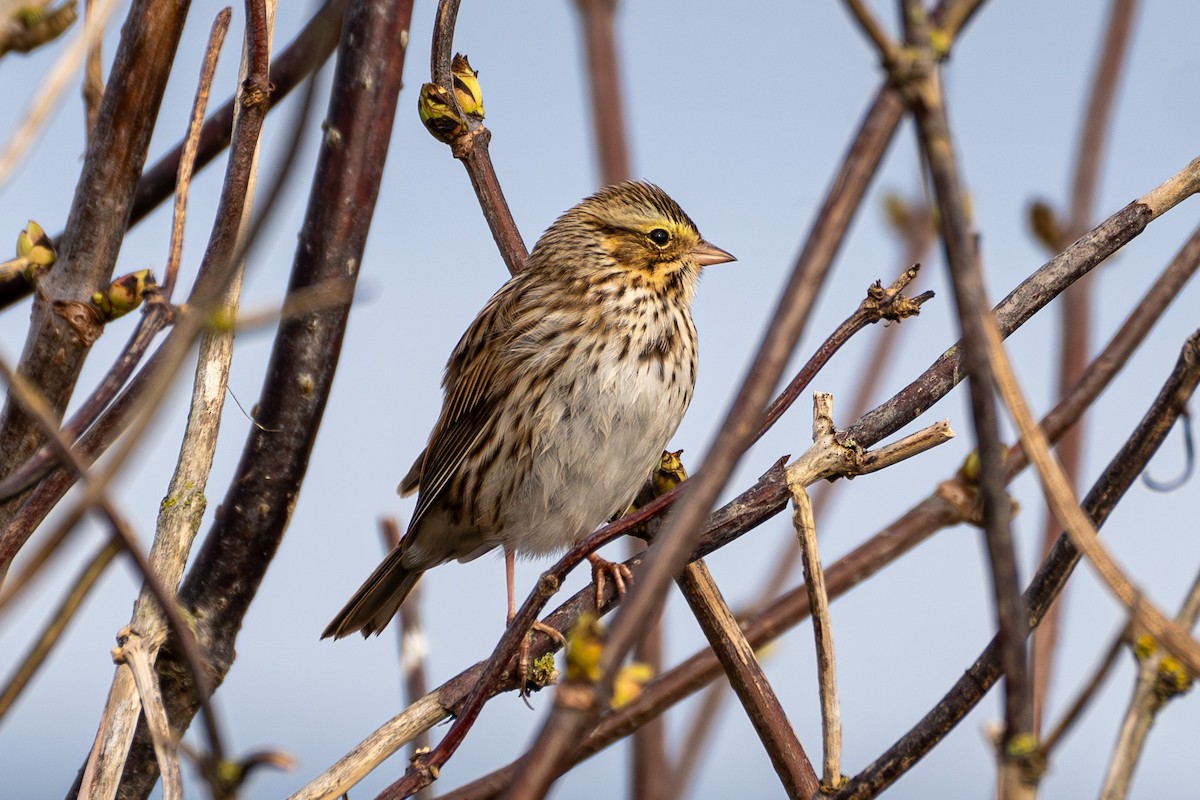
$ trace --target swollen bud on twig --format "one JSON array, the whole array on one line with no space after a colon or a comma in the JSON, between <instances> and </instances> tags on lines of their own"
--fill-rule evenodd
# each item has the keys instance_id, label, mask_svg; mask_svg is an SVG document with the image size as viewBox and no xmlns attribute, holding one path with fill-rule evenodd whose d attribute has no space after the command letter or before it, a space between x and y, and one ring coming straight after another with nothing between
<instances>
[{"instance_id":1,"label":"swollen bud on twig","mask_svg":"<svg viewBox=\"0 0 1200 800\"><path fill-rule=\"evenodd\" d=\"M147 295L157 290L158 286L151 270L143 269L123 276L112 282L107 290L94 292L92 302L100 311L105 320L111 321L125 315L139 306Z\"/></svg>"},{"instance_id":2,"label":"swollen bud on twig","mask_svg":"<svg viewBox=\"0 0 1200 800\"><path fill-rule=\"evenodd\" d=\"M1031 229L1035 236L1052 254L1060 250L1060 242L1062 238L1062 231L1055 211L1049 204L1043 201L1036 201L1029 208L1029 221Z\"/></svg>"},{"instance_id":3,"label":"swollen bud on twig","mask_svg":"<svg viewBox=\"0 0 1200 800\"><path fill-rule=\"evenodd\" d=\"M681 460L683 449L673 452L664 450L660 457L660 462L651 473L626 513L630 513L648 504L656 498L666 494L688 478L688 474Z\"/></svg>"},{"instance_id":4,"label":"swollen bud on twig","mask_svg":"<svg viewBox=\"0 0 1200 800\"><path fill-rule=\"evenodd\" d=\"M455 54L451 67L455 96L462 114L482 121L485 115L481 88L478 78L478 71L472 69L466 55L460 54Z\"/></svg>"},{"instance_id":5,"label":"swollen bud on twig","mask_svg":"<svg viewBox=\"0 0 1200 800\"><path fill-rule=\"evenodd\" d=\"M418 101L418 111L421 120L429 132L437 139L448 145L457 137L466 132L467 128L466 123L456 114L446 89L431 83L425 83L421 88Z\"/></svg>"},{"instance_id":6,"label":"swollen bud on twig","mask_svg":"<svg viewBox=\"0 0 1200 800\"><path fill-rule=\"evenodd\" d=\"M418 112L423 123L432 135L443 143L452 144L455 139L467 133L469 129L468 119L478 122L484 118L484 109L481 86L477 78L478 72L472 69L465 55L455 54L451 67L453 86L453 98L445 87L432 83L422 85L418 100Z\"/></svg>"},{"instance_id":7,"label":"swollen bud on twig","mask_svg":"<svg viewBox=\"0 0 1200 800\"><path fill-rule=\"evenodd\" d=\"M583 614L569 632L565 652L567 681L592 684L604 677L600 667L605 644L605 631L595 614L588 612ZM637 698L643 687L653 676L653 668L641 662L632 662L619 670L613 680L612 707L618 708Z\"/></svg>"},{"instance_id":8,"label":"swollen bud on twig","mask_svg":"<svg viewBox=\"0 0 1200 800\"><path fill-rule=\"evenodd\" d=\"M48 1L40 4L19 4L16 9L8 12L7 18L0 20L0 55L13 51L27 53L42 45L54 40L67 30L78 19L77 4L75 0L71 0L56 8L50 10Z\"/></svg>"},{"instance_id":9,"label":"swollen bud on twig","mask_svg":"<svg viewBox=\"0 0 1200 800\"><path fill-rule=\"evenodd\" d=\"M30 219L26 229L19 234L16 247L16 260L7 263L13 268L20 269L26 280L31 283L35 281L39 273L55 263L56 255L52 241L38 223Z\"/></svg>"},{"instance_id":10,"label":"swollen bud on twig","mask_svg":"<svg viewBox=\"0 0 1200 800\"><path fill-rule=\"evenodd\" d=\"M613 709L619 708L635 700L641 693L644 687L654 676L653 668L649 665L641 662L633 662L621 668L614 680L613 693L611 703Z\"/></svg>"},{"instance_id":11,"label":"swollen bud on twig","mask_svg":"<svg viewBox=\"0 0 1200 800\"><path fill-rule=\"evenodd\" d=\"M1168 654L1163 654L1159 663L1154 685L1154 694L1159 700L1164 702L1177 695L1185 693L1191 689L1194 679L1188 672L1186 667L1176 658ZM1134 655L1140 662L1157 655L1158 644L1151 635L1145 634L1136 639L1133 644Z\"/></svg>"},{"instance_id":12,"label":"swollen bud on twig","mask_svg":"<svg viewBox=\"0 0 1200 800\"><path fill-rule=\"evenodd\" d=\"M604 644L604 629L593 612L584 612L568 633L565 654L566 675L568 680L593 683L601 677L600 665Z\"/></svg>"}]
</instances>

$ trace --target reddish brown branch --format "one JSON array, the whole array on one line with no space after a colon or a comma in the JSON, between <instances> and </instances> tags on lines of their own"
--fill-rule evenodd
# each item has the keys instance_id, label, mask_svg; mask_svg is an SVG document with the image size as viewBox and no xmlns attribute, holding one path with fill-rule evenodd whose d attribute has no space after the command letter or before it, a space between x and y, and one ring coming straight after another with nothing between
<instances>
[{"instance_id":1,"label":"reddish brown branch","mask_svg":"<svg viewBox=\"0 0 1200 800\"><path fill-rule=\"evenodd\" d=\"M453 56L453 38L460 0L440 0L435 21L431 54L431 71L433 84L446 90L444 95L452 117L461 123L461 128L447 140L454 156L464 164L497 247L510 273L515 274L523 269L528 253L499 183L488 150L491 133L482 123L482 116L464 115L457 100L451 68Z\"/></svg>"},{"instance_id":2,"label":"reddish brown branch","mask_svg":"<svg viewBox=\"0 0 1200 800\"><path fill-rule=\"evenodd\" d=\"M632 173L627 138L616 42L615 22L618 0L576 0L586 51L586 71L590 91L593 131L598 158L601 183L605 185L628 179Z\"/></svg>"}]
</instances>

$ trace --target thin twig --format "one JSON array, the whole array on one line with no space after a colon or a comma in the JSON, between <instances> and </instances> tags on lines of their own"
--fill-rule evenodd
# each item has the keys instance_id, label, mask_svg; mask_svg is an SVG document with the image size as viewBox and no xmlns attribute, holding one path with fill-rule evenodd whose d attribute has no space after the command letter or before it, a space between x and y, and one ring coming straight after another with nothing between
<instances>
[{"instance_id":1,"label":"thin twig","mask_svg":"<svg viewBox=\"0 0 1200 800\"><path fill-rule=\"evenodd\" d=\"M281 51L271 65L270 74L275 90L272 94L273 108L316 69L326 61L336 46L341 29L341 21L347 0L326 0L288 46ZM146 218L156 207L173 194L184 142L180 142L152 165L144 169L139 180L128 224L131 228ZM227 101L206 120L202 129L196 163L197 171L208 165L230 144L233 117L237 101L236 96ZM32 290L27 283L21 292L5 293L0 298L0 309L29 295ZM59 241L63 237L60 233L54 240Z\"/></svg>"},{"instance_id":2,"label":"thin twig","mask_svg":"<svg viewBox=\"0 0 1200 800\"><path fill-rule=\"evenodd\" d=\"M1200 190L1200 158L1196 158L1162 184L1118 211L1029 276L992 310L1002 336L1008 336L1069 286L1142 232L1151 222ZM888 401L865 415L846 430L846 435L869 446L900 429L950 391L961 378L963 342L951 347L917 378Z\"/></svg>"},{"instance_id":3,"label":"thin twig","mask_svg":"<svg viewBox=\"0 0 1200 800\"><path fill-rule=\"evenodd\" d=\"M1089 703L1096 699L1102 686L1110 675L1117 657L1124 648L1128 638L1127 634L1128 626L1123 624L1119 633L1112 637L1110 644L1089 678L1060 719L1039 742L1040 758L1044 762L1048 764L1058 745L1075 724L1080 720ZM1049 618L1049 611L1038 629L1045 625Z\"/></svg>"},{"instance_id":4,"label":"thin twig","mask_svg":"<svg viewBox=\"0 0 1200 800\"><path fill-rule=\"evenodd\" d=\"M71 584L71 588L50 620L42 634L19 664L0 694L0 721L57 644L69 622L121 548L117 541L109 539L87 563L79 575Z\"/></svg>"},{"instance_id":5,"label":"thin twig","mask_svg":"<svg viewBox=\"0 0 1200 800\"><path fill-rule=\"evenodd\" d=\"M985 534L999 636L1005 664L1005 727L1000 748L1000 797L1019 798L1034 774L1023 760L1029 749L1028 740L1033 731L1033 707L1025 636L1027 627L1011 527L1011 504L1003 473L1005 453L1000 441L993 361L984 345L982 326L989 313L979 254L971 233L965 191L956 161L941 82L923 6L918 0L904 0L905 40L923 62L910 63L911 79L904 87L917 125L922 152L934 186L941 231L963 342L963 366L966 374L979 463L977 482L982 503L981 526Z\"/></svg>"},{"instance_id":6,"label":"thin twig","mask_svg":"<svg viewBox=\"0 0 1200 800\"><path fill-rule=\"evenodd\" d=\"M403 694L406 703L414 703L427 694L426 659L428 643L423 627L420 610L421 598L421 586L419 582L411 591L406 601L399 610L399 625L397 629L399 644L399 653L403 686ZM399 545L401 537L399 526L394 517L385 517L380 520L380 530L385 546L389 551ZM409 748L409 758L429 749L430 737L428 730L423 730L413 738ZM414 795L420 800L425 800L432 797L432 790L427 787Z\"/></svg>"},{"instance_id":7,"label":"thin twig","mask_svg":"<svg viewBox=\"0 0 1200 800\"><path fill-rule=\"evenodd\" d=\"M1069 218L1055 247L1056 251L1065 248L1093 225L1101 164L1111 123L1115 96L1132 32L1132 20L1139 0L1113 0L1110 8L1107 31L1098 55L1087 110L1080 129L1071 194ZM1092 285L1090 277L1077 282L1064 296L1060 322L1060 342L1057 395L1064 396L1083 372L1090 357ZM1065 597L1054 605L1036 632L1031 645L1035 732L1040 732L1057 642L1059 621L1065 605ZM1068 475L1077 476L1082 462L1084 419L1058 442L1056 452ZM1061 530L1051 515L1047 515L1043 526L1042 553L1044 558Z\"/></svg>"},{"instance_id":8,"label":"thin twig","mask_svg":"<svg viewBox=\"0 0 1200 800\"><path fill-rule=\"evenodd\" d=\"M837 689L835 660L828 597L817 545L816 527L810 500L804 486L791 485L794 508L793 522L799 542L813 625L822 720L823 746L823 768L821 784L823 789L837 789L841 783L841 723Z\"/></svg>"},{"instance_id":9,"label":"thin twig","mask_svg":"<svg viewBox=\"0 0 1200 800\"><path fill-rule=\"evenodd\" d=\"M1178 661L1172 664L1169 657L1158 651L1153 640L1147 641L1143 638L1135 642L1135 651L1140 662L1134 691L1121 728L1100 794L1101 800L1124 800L1128 795L1134 772L1142 754L1151 728L1158 714L1170 699L1190 688L1195 672L1181 670ZM1177 624L1187 629L1194 627L1200 610L1200 574L1194 581L1176 618Z\"/></svg>"},{"instance_id":10,"label":"thin twig","mask_svg":"<svg viewBox=\"0 0 1200 800\"><path fill-rule=\"evenodd\" d=\"M771 429L814 378L816 373L849 338L867 326L883 320L897 322L918 314L922 305L933 297L933 292L926 292L912 298L905 297L903 292L916 277L920 268L920 264L914 264L907 269L885 290L878 280L870 287L857 309L838 326L833 333L824 340L816 354L793 378L785 388L767 407L753 441L756 442Z\"/></svg>"},{"instance_id":11,"label":"thin twig","mask_svg":"<svg viewBox=\"0 0 1200 800\"><path fill-rule=\"evenodd\" d=\"M109 90L105 92L100 115L82 169L55 267L38 282L40 290L31 317L30 330L19 366L22 374L47 401L56 426L72 395L90 346L103 329L89 302L93 292L108 284L119 252L137 182L137 172L129 167L143 162L154 128L150 121L157 115L186 15L186 7L176 4L134 0L118 46ZM41 426L10 401L0 416L0 474L7 475L48 439ZM19 497L0 505L0 530L8 527L19 508Z\"/></svg>"},{"instance_id":12,"label":"thin twig","mask_svg":"<svg viewBox=\"0 0 1200 800\"><path fill-rule=\"evenodd\" d=\"M138 634L129 631L113 652L114 661L128 667L136 687L141 709L153 742L162 779L164 800L182 800L182 781L176 744L172 735L156 677L153 671L151 655Z\"/></svg>"},{"instance_id":13,"label":"thin twig","mask_svg":"<svg viewBox=\"0 0 1200 800\"><path fill-rule=\"evenodd\" d=\"M84 101L85 111L86 137L90 138L99 114L99 110L104 90L102 50L102 37L97 37L88 45L85 63L84 78L81 92ZM85 0L85 19L90 18L95 11L96 0Z\"/></svg>"},{"instance_id":14,"label":"thin twig","mask_svg":"<svg viewBox=\"0 0 1200 800\"><path fill-rule=\"evenodd\" d=\"M37 395L26 379L14 373L5 360L0 359L0 375L9 385L9 397L18 402L50 441L57 442L56 448L77 475L85 480L86 488L78 504L59 525L63 529L74 528L88 510L95 508L107 518L114 538L129 555L142 576L146 586L176 635L186 670L199 686L209 687L205 656L179 610L174 595L154 575L132 529L107 496L106 481L91 479L85 465L76 458L51 417L48 403ZM203 717L213 760L217 764L224 758L219 727L209 704L202 703Z\"/></svg>"},{"instance_id":15,"label":"thin twig","mask_svg":"<svg viewBox=\"0 0 1200 800\"><path fill-rule=\"evenodd\" d=\"M88 51L94 47L98 47L108 20L119 5L115 0L97 0L94 7L89 3L83 31L70 45L47 73L41 83L30 95L33 100L11 136L7 145L0 153L0 186L6 183L12 174L20 165L26 153L40 139L39 132L56 106L61 102L72 76Z\"/></svg>"},{"instance_id":16,"label":"thin twig","mask_svg":"<svg viewBox=\"0 0 1200 800\"><path fill-rule=\"evenodd\" d=\"M524 267L528 254L498 180L488 150L491 134L482 122L482 117L463 114L454 91L454 80L451 70L454 31L460 0L440 0L435 21L431 51L432 84L445 90L445 97L453 117L462 123L460 130L448 139L454 157L463 162L499 251L510 273L514 275Z\"/></svg>"},{"instance_id":17,"label":"thin twig","mask_svg":"<svg viewBox=\"0 0 1200 800\"><path fill-rule=\"evenodd\" d=\"M850 14L877 49L885 62L896 62L899 44L889 35L871 10L860 0L843 0Z\"/></svg>"},{"instance_id":18,"label":"thin twig","mask_svg":"<svg viewBox=\"0 0 1200 800\"><path fill-rule=\"evenodd\" d=\"M670 800L678 800L688 795L688 789L713 733L715 723L728 695L727 686L716 682L699 701L699 707L684 727L686 734L678 749L678 761L672 774L666 781L671 788ZM917 264L924 260L934 240L935 231L927 206L910 206L897 199L891 198L887 201L890 221L905 245L900 263L906 265ZM865 413L881 382L903 335L901 329L882 336L878 345L872 348L870 362L860 371L859 382L850 394L853 399L850 416L856 418ZM757 597L748 604L748 614L760 611L775 599L787 582L800 558L800 550L790 541L783 541L776 557L766 561L773 566L759 587ZM844 482L819 483L812 494L813 518L819 523Z\"/></svg>"},{"instance_id":19,"label":"thin twig","mask_svg":"<svg viewBox=\"0 0 1200 800\"><path fill-rule=\"evenodd\" d=\"M232 350L232 332L206 330L201 336L190 408L178 460L160 510L148 562L163 584L176 590L206 507L205 490L214 455ZM120 670L115 674L97 732L96 743L81 780L95 798L116 795L126 757L138 723L138 706L134 701L134 673ZM186 199L196 147L219 52L231 18L231 9L225 8L215 19L201 70L184 156L181 160L167 272L167 293L178 268L186 209ZM139 596L128 628L152 666L169 632L146 589ZM223 301L235 309L241 281L231 280ZM219 795L217 778L209 769L206 777ZM240 68L244 79L248 68L245 57ZM248 216L249 203L241 209L243 217ZM247 26L251 36L258 26Z\"/></svg>"},{"instance_id":20,"label":"thin twig","mask_svg":"<svg viewBox=\"0 0 1200 800\"><path fill-rule=\"evenodd\" d=\"M619 58L617 53L615 23L618 0L576 0L586 52L587 76L589 83L593 130L602 186L632 178L619 71Z\"/></svg>"}]
</instances>

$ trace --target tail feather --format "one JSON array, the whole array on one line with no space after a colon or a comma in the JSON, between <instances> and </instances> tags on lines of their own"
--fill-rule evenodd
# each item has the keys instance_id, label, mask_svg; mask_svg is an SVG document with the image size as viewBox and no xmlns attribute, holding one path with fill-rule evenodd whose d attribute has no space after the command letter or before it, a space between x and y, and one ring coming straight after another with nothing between
<instances>
[{"instance_id":1,"label":"tail feather","mask_svg":"<svg viewBox=\"0 0 1200 800\"><path fill-rule=\"evenodd\" d=\"M339 639L360 630L364 637L379 633L395 615L425 570L406 567L402 564L403 549L399 547L393 549L324 630L321 637Z\"/></svg>"}]
</instances>

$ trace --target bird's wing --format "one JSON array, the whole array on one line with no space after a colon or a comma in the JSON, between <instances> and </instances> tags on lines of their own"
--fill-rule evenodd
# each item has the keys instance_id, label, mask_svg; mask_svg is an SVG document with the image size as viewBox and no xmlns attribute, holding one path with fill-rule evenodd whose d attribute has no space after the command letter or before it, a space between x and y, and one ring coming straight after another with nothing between
<instances>
[{"instance_id":1,"label":"bird's wing","mask_svg":"<svg viewBox=\"0 0 1200 800\"><path fill-rule=\"evenodd\" d=\"M463 336L448 362L444 380L445 398L442 410L418 469L416 464L401 485L401 489L410 489L419 482L418 502L409 526L410 533L415 532L422 517L438 502L451 479L461 467L465 459L488 429L497 401L511 384L511 354L506 344L512 337L513 318L520 295L521 281L513 280L506 284L488 303Z\"/></svg>"}]
</instances>

